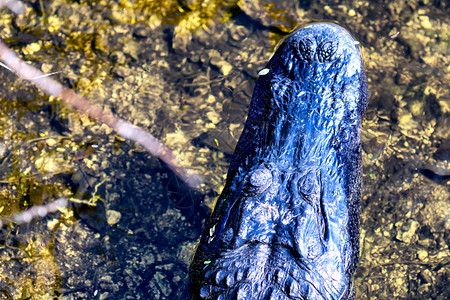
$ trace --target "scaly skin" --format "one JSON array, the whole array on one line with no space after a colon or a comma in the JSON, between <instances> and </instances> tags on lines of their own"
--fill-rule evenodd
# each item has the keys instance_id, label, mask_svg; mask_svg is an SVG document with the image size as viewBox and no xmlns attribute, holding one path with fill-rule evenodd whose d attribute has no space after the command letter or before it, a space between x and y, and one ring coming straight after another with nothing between
<instances>
[{"instance_id":1,"label":"scaly skin","mask_svg":"<svg viewBox=\"0 0 450 300\"><path fill-rule=\"evenodd\" d=\"M362 173L360 127L368 100L367 84L358 47L350 34L338 25L322 22L308 24L299 28L282 42L257 81L247 121L236 148L228 173L226 186L218 199L198 246L190 268L190 290L192 299L354 299L353 275L358 261L361 182Z\"/></svg>"}]
</instances>

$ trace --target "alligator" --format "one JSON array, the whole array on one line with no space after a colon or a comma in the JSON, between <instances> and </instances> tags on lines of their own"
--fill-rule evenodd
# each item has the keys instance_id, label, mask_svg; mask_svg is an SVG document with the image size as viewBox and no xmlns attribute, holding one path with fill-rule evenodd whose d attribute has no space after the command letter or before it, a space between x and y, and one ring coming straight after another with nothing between
<instances>
[{"instance_id":1,"label":"alligator","mask_svg":"<svg viewBox=\"0 0 450 300\"><path fill-rule=\"evenodd\" d=\"M345 29L331 22L315 22L302 25L281 42L265 68L259 72L245 125L230 163L225 186L208 220L190 266L190 298L195 299L355 299L353 277L359 257L360 204L362 181L361 142L360 129L369 96L367 83L357 42Z\"/></svg>"}]
</instances>

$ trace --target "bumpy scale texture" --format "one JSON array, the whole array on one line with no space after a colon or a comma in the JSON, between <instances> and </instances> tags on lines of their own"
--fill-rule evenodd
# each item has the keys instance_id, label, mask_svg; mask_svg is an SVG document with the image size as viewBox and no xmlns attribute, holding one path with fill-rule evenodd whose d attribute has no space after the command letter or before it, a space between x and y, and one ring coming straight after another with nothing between
<instances>
[{"instance_id":1,"label":"bumpy scale texture","mask_svg":"<svg viewBox=\"0 0 450 300\"><path fill-rule=\"evenodd\" d=\"M338 25L323 22L307 24L299 28L281 43L257 81L247 121L231 162L225 187L206 226L192 262L190 272L190 290L192 299L354 299L354 290L352 277L358 260L361 180L361 160L360 127L368 100L367 84L357 44L348 32Z\"/></svg>"}]
</instances>

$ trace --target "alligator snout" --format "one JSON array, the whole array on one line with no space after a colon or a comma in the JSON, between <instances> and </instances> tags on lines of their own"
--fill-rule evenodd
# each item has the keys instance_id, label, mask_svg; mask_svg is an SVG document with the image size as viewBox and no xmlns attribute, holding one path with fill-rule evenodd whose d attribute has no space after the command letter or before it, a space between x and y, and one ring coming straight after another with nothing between
<instances>
[{"instance_id":1,"label":"alligator snout","mask_svg":"<svg viewBox=\"0 0 450 300\"><path fill-rule=\"evenodd\" d=\"M190 290L193 299L354 299L353 277L358 259L359 243L359 213L361 186L361 160L360 129L368 98L367 84L357 44L348 32L336 24L322 22L306 24L298 29L281 42L256 83L247 120L231 162L225 187L208 221L192 262L190 272Z\"/></svg>"}]
</instances>

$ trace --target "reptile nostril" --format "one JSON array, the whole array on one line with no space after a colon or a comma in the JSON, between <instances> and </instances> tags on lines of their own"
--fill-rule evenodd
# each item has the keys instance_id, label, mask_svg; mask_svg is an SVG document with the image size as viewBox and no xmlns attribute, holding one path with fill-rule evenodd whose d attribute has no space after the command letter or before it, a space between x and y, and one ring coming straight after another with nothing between
<instances>
[{"instance_id":1,"label":"reptile nostril","mask_svg":"<svg viewBox=\"0 0 450 300\"><path fill-rule=\"evenodd\" d=\"M331 61L335 59L335 54L337 50L338 46L338 42L336 41L326 41L319 45L318 49L317 50L318 60L321 62L327 62Z\"/></svg>"},{"instance_id":2,"label":"reptile nostril","mask_svg":"<svg viewBox=\"0 0 450 300\"><path fill-rule=\"evenodd\" d=\"M304 39L299 41L297 49L297 52L299 56L302 61L309 62L313 60L314 58L314 54L316 46L315 47L315 42L309 39Z\"/></svg>"}]
</instances>

